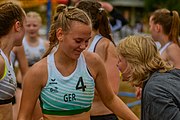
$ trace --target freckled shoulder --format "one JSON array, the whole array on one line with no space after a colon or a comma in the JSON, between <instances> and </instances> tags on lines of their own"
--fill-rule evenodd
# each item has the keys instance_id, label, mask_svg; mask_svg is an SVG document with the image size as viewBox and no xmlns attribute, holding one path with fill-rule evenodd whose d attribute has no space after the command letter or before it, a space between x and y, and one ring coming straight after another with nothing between
<instances>
[{"instance_id":1,"label":"freckled shoulder","mask_svg":"<svg viewBox=\"0 0 180 120\"><path fill-rule=\"evenodd\" d=\"M25 78L31 79L32 83L33 81L37 81L38 79L39 83L41 80L41 82L44 86L46 82L48 77L47 61L47 58L43 58L43 59L36 63L31 67L30 68L25 76Z\"/></svg>"},{"instance_id":2,"label":"freckled shoulder","mask_svg":"<svg viewBox=\"0 0 180 120\"><path fill-rule=\"evenodd\" d=\"M88 66L92 66L98 64L98 62L102 61L101 60L101 59L97 53L90 52L86 51L83 52L87 65L88 63Z\"/></svg>"},{"instance_id":3,"label":"freckled shoulder","mask_svg":"<svg viewBox=\"0 0 180 120\"><path fill-rule=\"evenodd\" d=\"M98 70L102 64L103 61L102 60L98 54L86 51L83 52L87 66L93 76L97 76L96 75L98 71Z\"/></svg>"},{"instance_id":4,"label":"freckled shoulder","mask_svg":"<svg viewBox=\"0 0 180 120\"><path fill-rule=\"evenodd\" d=\"M40 70L38 71L43 72L46 68L47 70L47 58L48 57L44 58L33 65L32 68L34 70Z\"/></svg>"}]
</instances>

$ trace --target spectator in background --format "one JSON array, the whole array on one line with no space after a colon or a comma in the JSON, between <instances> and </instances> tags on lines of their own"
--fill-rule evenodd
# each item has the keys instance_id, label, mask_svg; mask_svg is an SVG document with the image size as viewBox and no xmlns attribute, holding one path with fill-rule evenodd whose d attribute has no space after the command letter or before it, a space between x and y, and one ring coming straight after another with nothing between
<instances>
[{"instance_id":1,"label":"spectator in background","mask_svg":"<svg viewBox=\"0 0 180 120\"><path fill-rule=\"evenodd\" d=\"M109 21L113 37L114 40L116 44L117 44L121 37L120 35L120 31L124 26L128 24L128 20L126 20L124 16L115 8L110 3L101 1L99 0L97 0L108 13L109 15Z\"/></svg>"},{"instance_id":2,"label":"spectator in background","mask_svg":"<svg viewBox=\"0 0 180 120\"><path fill-rule=\"evenodd\" d=\"M111 19L110 20L111 25L112 29L112 33L113 32L117 30L120 30L124 25L128 24L128 22L125 18L117 9L112 6L114 5L109 4L111 3L105 2L99 1L99 2L102 6L109 14ZM120 27L117 27L118 26Z\"/></svg>"},{"instance_id":3,"label":"spectator in background","mask_svg":"<svg viewBox=\"0 0 180 120\"><path fill-rule=\"evenodd\" d=\"M180 21L178 12L174 10L172 11L167 10L169 9L159 9L157 10L151 14L149 21L150 29L151 34L154 40L158 41L161 45L161 47L159 51L162 58L170 64L174 66L176 68L180 68L180 42L178 41L179 33Z\"/></svg>"},{"instance_id":4,"label":"spectator in background","mask_svg":"<svg viewBox=\"0 0 180 120\"><path fill-rule=\"evenodd\" d=\"M24 49L26 56L26 57L28 61L28 65L31 66L40 60L42 56L45 52L49 45L48 41L41 38L41 36L39 34L39 30L41 27L42 23L42 19L39 13L32 11L31 11L27 13L26 27L26 31L25 36L23 40Z\"/></svg>"}]
</instances>

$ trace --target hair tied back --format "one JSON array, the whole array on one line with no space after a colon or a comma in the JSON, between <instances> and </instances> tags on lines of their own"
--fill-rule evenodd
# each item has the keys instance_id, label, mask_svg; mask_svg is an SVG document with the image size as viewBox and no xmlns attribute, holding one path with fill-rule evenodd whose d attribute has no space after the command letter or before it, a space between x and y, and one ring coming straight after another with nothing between
<instances>
[{"instance_id":1,"label":"hair tied back","mask_svg":"<svg viewBox=\"0 0 180 120\"><path fill-rule=\"evenodd\" d=\"M63 12L69 11L67 9L67 6L63 4L60 4L57 8L56 12L58 13Z\"/></svg>"},{"instance_id":2,"label":"hair tied back","mask_svg":"<svg viewBox=\"0 0 180 120\"><path fill-rule=\"evenodd\" d=\"M99 8L99 13L103 13L101 12L104 11L104 8Z\"/></svg>"},{"instance_id":3,"label":"hair tied back","mask_svg":"<svg viewBox=\"0 0 180 120\"><path fill-rule=\"evenodd\" d=\"M173 12L171 10L170 12L170 16L173 16Z\"/></svg>"}]
</instances>

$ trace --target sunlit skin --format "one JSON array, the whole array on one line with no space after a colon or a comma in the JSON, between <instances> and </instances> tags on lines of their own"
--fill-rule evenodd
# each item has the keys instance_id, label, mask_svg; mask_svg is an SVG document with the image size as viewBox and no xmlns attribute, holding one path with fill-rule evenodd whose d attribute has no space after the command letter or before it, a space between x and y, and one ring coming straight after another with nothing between
<instances>
[{"instance_id":1,"label":"sunlit skin","mask_svg":"<svg viewBox=\"0 0 180 120\"><path fill-rule=\"evenodd\" d=\"M128 81L128 79L130 75L130 68L128 67L128 63L127 62L123 56L119 55L118 63L117 66L121 73L120 75L122 76L122 80L124 81Z\"/></svg>"},{"instance_id":2,"label":"sunlit skin","mask_svg":"<svg viewBox=\"0 0 180 120\"><path fill-rule=\"evenodd\" d=\"M66 35L62 35L62 38L60 38L59 43L59 47L63 49L61 49L61 54L63 54L68 57L75 60L77 59L83 50L85 50L88 44L88 42L91 37L91 27L83 24L79 24L78 22L73 22L72 26L75 26L73 27L72 27L70 31L67 33L65 33L61 30L63 29L58 29L57 34L60 34L61 36L62 33Z\"/></svg>"}]
</instances>

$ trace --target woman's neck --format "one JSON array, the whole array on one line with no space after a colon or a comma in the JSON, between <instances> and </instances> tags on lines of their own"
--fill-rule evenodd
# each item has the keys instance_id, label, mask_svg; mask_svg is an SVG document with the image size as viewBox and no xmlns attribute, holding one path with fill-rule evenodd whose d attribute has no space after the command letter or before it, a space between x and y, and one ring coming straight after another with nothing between
<instances>
[{"instance_id":1,"label":"woman's neck","mask_svg":"<svg viewBox=\"0 0 180 120\"><path fill-rule=\"evenodd\" d=\"M56 67L63 76L67 76L71 75L76 68L77 64L77 62L78 60L71 59L71 58L66 55L62 53L63 54L57 53L61 51L57 51L54 55L54 59L55 65Z\"/></svg>"},{"instance_id":2,"label":"woman's neck","mask_svg":"<svg viewBox=\"0 0 180 120\"><path fill-rule=\"evenodd\" d=\"M161 47L162 47L168 43L169 41L170 43L169 37L167 36L162 36L159 41L161 45Z\"/></svg>"},{"instance_id":3,"label":"woman's neck","mask_svg":"<svg viewBox=\"0 0 180 120\"><path fill-rule=\"evenodd\" d=\"M97 31L93 30L91 33L91 38L88 43L88 47L87 47L88 49L91 44L93 40L96 35L100 34L99 31Z\"/></svg>"},{"instance_id":4,"label":"woman's neck","mask_svg":"<svg viewBox=\"0 0 180 120\"><path fill-rule=\"evenodd\" d=\"M71 66L72 64L76 64L77 62L78 61L70 58L66 55L61 52L60 54L60 51L57 50L54 55L55 60L59 63L60 63L65 66Z\"/></svg>"},{"instance_id":5,"label":"woman's neck","mask_svg":"<svg viewBox=\"0 0 180 120\"><path fill-rule=\"evenodd\" d=\"M1 38L0 41L1 41L0 44L0 48L4 53L6 56L9 56L10 53L13 48L13 41L10 36L5 36Z\"/></svg>"}]
</instances>

